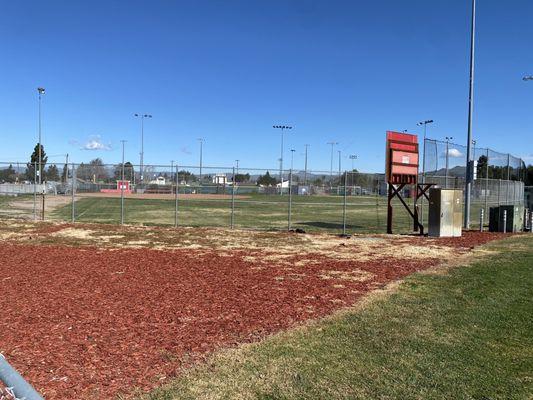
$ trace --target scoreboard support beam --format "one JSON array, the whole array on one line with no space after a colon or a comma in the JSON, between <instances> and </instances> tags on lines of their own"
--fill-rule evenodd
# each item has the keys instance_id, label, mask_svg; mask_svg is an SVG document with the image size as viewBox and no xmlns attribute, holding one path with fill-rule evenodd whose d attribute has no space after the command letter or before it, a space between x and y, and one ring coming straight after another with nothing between
<instances>
[{"instance_id":1,"label":"scoreboard support beam","mask_svg":"<svg viewBox=\"0 0 533 400\"><path fill-rule=\"evenodd\" d=\"M424 235L424 228L419 219L418 206L417 201L423 196L429 200L427 193L426 192L435 184L416 184L416 194L413 211L412 211L400 192L408 185L403 183L396 188L394 184L389 184L388 191L388 202L387 225L387 233L392 235L393 231L392 227L393 223L393 209L392 202L395 196L398 198L413 220L413 230L416 232L420 232L420 235Z\"/></svg>"}]
</instances>

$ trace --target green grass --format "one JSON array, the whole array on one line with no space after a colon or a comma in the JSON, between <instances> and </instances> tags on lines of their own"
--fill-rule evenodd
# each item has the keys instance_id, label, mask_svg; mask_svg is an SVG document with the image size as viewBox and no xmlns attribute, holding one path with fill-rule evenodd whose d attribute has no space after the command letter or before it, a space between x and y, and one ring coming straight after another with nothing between
<instances>
[{"instance_id":1,"label":"green grass","mask_svg":"<svg viewBox=\"0 0 533 400\"><path fill-rule=\"evenodd\" d=\"M343 196L294 196L292 204L292 228L301 228L307 231L320 231L341 232L343 219ZM286 229L288 225L288 196L266 195L253 195L245 199L236 199L235 204L234 225L238 228L271 229ZM178 223L184 226L210 226L229 227L231 220L231 201L226 199L222 200L193 200L179 200ZM351 232L384 232L386 227L386 199L369 196L349 197L347 204L347 229ZM131 199L125 199L125 223L153 225L173 225L175 217L175 200ZM91 198L79 198L76 202L76 220L82 222L120 223L121 204L119 198ZM411 227L406 211L398 207L395 222L395 229L402 232L409 231ZM58 209L52 213L52 219L71 220L71 206L67 205Z\"/></svg>"},{"instance_id":2,"label":"green grass","mask_svg":"<svg viewBox=\"0 0 533 400\"><path fill-rule=\"evenodd\" d=\"M207 363L187 373L169 386L159 389L142 398L153 400L213 398L222 399L466 399L488 400L503 399L531 399L533 395L533 318L533 237L521 237L490 245L491 249L500 252L470 266L455 268L444 274L416 274L407 278L394 293L373 300L365 306L305 327L277 335L260 343L220 353Z\"/></svg>"}]
</instances>

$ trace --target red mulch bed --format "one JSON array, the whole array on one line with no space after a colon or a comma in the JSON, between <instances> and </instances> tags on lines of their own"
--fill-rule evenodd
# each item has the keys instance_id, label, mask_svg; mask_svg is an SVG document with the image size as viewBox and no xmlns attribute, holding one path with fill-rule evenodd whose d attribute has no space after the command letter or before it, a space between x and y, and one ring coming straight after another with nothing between
<instances>
[{"instance_id":1,"label":"red mulch bed","mask_svg":"<svg viewBox=\"0 0 533 400\"><path fill-rule=\"evenodd\" d=\"M318 255L302 255L305 259L323 260L319 265L294 266L302 256L295 256L288 260L291 265L274 265L267 261L245 261L242 257L261 254L248 251L227 252L180 250L170 252L142 249L103 250L60 246L34 246L4 243L0 249L0 349L11 363L49 400L68 399L111 398L118 393L131 393L134 388L148 390L162 383L216 349L256 340L309 319L324 316L353 303L364 293L411 273L437 264L439 260L377 260L370 262L334 260ZM448 239L431 239L432 243L452 246L463 252L470 246L502 237L498 234L467 233L464 238ZM330 271L348 271L361 270L370 272L374 275L367 281L344 280L339 278L324 279L323 275ZM407 237L398 241L423 242L423 238Z\"/></svg>"}]
</instances>

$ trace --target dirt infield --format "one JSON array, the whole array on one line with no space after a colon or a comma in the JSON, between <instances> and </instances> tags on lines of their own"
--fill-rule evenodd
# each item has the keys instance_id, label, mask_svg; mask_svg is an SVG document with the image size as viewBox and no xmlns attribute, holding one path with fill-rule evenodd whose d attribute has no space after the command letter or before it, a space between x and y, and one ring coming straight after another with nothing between
<instances>
[{"instance_id":1,"label":"dirt infield","mask_svg":"<svg viewBox=\"0 0 533 400\"><path fill-rule=\"evenodd\" d=\"M229 200L233 197L229 194L183 194L179 193L179 200ZM171 200L175 199L175 194L157 193L146 193L142 194L132 193L124 194L124 197L130 199L142 199L147 200L152 199ZM77 193L75 197L96 197L117 198L121 198L121 192L116 193ZM249 196L239 195L234 195L235 199L244 199L249 198Z\"/></svg>"},{"instance_id":2,"label":"dirt infield","mask_svg":"<svg viewBox=\"0 0 533 400\"><path fill-rule=\"evenodd\" d=\"M177 230L116 228L73 225L26 225L2 226L0 278L0 351L48 399L75 399L111 398L121 392L131 397L134 390L146 391L165 382L216 349L258 340L267 335L328 314L352 304L364 294L415 271L438 265L444 257L449 259L468 252L475 245L499 238L504 235L467 232L462 239L430 239L400 236L363 236L344 239L323 235L302 235L229 232L218 242L220 230ZM162 244L158 250L139 239L139 233L161 243L173 233L182 240L174 249ZM122 237L104 241L104 234ZM198 242L193 244L193 234L198 236ZM95 248L96 239L104 245Z\"/></svg>"}]
</instances>

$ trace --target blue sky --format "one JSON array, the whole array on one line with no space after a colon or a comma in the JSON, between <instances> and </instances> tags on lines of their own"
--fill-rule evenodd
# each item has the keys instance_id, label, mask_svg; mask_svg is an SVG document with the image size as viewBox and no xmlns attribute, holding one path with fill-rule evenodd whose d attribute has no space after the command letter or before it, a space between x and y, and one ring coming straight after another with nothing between
<instances>
[{"instance_id":1,"label":"blue sky","mask_svg":"<svg viewBox=\"0 0 533 400\"><path fill-rule=\"evenodd\" d=\"M126 158L138 164L140 141L140 124L132 115L137 112L154 115L145 125L145 163L198 163L198 137L205 137L204 164L230 166L239 158L241 167L277 168L279 155L279 133L272 128L275 123L295 126L286 139L285 156L287 166L291 148L295 149L295 167L302 168L304 144L309 144L309 166L314 169L329 170L329 141L338 141L345 167L349 166L348 154L357 154L356 169L367 171L383 171L385 130L407 130L420 134L416 122L432 118L436 122L427 129L429 138L454 137L457 142L466 143L470 7L469 0L399 1L94 1L87 1L47 1L3 2L0 17L0 136L0 161L27 160L37 137L37 86L44 86L47 92L43 101L43 142L48 155L69 154L76 163L98 157L109 163L120 161L120 139L127 139ZM533 159L533 83L520 80L525 74L533 74L533 3L529 0L478 0L477 43L474 136L480 145Z\"/></svg>"}]
</instances>

